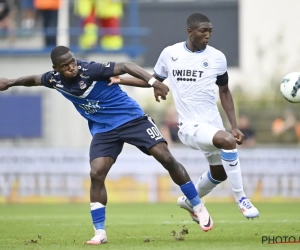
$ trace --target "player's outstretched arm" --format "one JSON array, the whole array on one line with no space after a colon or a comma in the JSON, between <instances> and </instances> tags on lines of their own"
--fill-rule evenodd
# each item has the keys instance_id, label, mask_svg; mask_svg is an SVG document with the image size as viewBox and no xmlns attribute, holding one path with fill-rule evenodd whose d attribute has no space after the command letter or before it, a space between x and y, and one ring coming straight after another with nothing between
<instances>
[{"instance_id":1,"label":"player's outstretched arm","mask_svg":"<svg viewBox=\"0 0 300 250\"><path fill-rule=\"evenodd\" d=\"M109 86L115 84L117 84L129 86L140 87L144 88L151 87L151 85L143 80L133 77L124 77L120 78L119 76L113 76L115 77L111 77L110 80ZM157 81L156 80L152 86L154 89L154 95L157 102L160 102L159 96L161 99L166 100L166 94L167 96L169 90L168 86L161 82L159 82L163 80L156 78L158 77L154 75L153 77L160 81Z\"/></svg>"},{"instance_id":2,"label":"player's outstretched arm","mask_svg":"<svg viewBox=\"0 0 300 250\"><path fill-rule=\"evenodd\" d=\"M139 79L135 77L126 77L114 76L110 78L110 81L109 86L114 85L112 84L117 84L121 85L138 87L145 88L156 87L157 84L158 86L161 84L162 84L163 79L158 78L156 75L153 75L153 78L157 79L159 82L160 83L155 82L152 86L147 82L143 80Z\"/></svg>"},{"instance_id":3,"label":"player's outstretched arm","mask_svg":"<svg viewBox=\"0 0 300 250\"><path fill-rule=\"evenodd\" d=\"M118 76L126 73L135 77L132 77L120 78L120 82L117 84L140 87L154 87L159 86L162 84L161 79L148 73L147 71L135 64L131 62L127 62L123 63L116 63L114 69L114 73L113 71L114 76ZM166 88L165 88L168 92L167 86L163 84Z\"/></svg>"},{"instance_id":4,"label":"player's outstretched arm","mask_svg":"<svg viewBox=\"0 0 300 250\"><path fill-rule=\"evenodd\" d=\"M144 80L147 84L149 81L152 77L152 75L150 74L145 70L134 63L130 62L124 62L122 63L115 63L115 65L113 75L116 76L124 74L126 74L126 73L139 79Z\"/></svg>"},{"instance_id":5,"label":"player's outstretched arm","mask_svg":"<svg viewBox=\"0 0 300 250\"><path fill-rule=\"evenodd\" d=\"M115 66L114 71L114 75L117 76L127 73L135 77L122 77L124 78L116 77L111 77L110 79L111 81L109 85L116 84L139 87L153 87L154 89L154 93L156 101L160 102L159 97L161 97L161 99L166 100L166 97L169 91L169 87L160 81L163 81L156 76L153 76L143 69L137 65L133 63L129 62L130 63L116 63Z\"/></svg>"},{"instance_id":6,"label":"player's outstretched arm","mask_svg":"<svg viewBox=\"0 0 300 250\"><path fill-rule=\"evenodd\" d=\"M42 75L29 75L31 76L26 76L15 79L0 78L0 91L4 91L10 88L10 87L19 86L23 86L28 87L37 86L41 85L41 79Z\"/></svg>"}]
</instances>

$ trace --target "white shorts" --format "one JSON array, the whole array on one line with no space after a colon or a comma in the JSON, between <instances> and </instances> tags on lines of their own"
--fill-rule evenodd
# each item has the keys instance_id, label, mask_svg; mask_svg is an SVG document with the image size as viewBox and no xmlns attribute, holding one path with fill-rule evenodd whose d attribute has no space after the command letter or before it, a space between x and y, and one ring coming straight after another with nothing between
<instances>
[{"instance_id":1,"label":"white shorts","mask_svg":"<svg viewBox=\"0 0 300 250\"><path fill-rule=\"evenodd\" d=\"M210 165L222 165L221 156L221 150L217 148L213 145L213 138L216 133L221 130L225 130L223 125L216 126L208 123L191 122L187 123L183 123L180 127L179 125L179 130L178 135L182 143L189 147L197 150L201 150L204 154Z\"/></svg>"}]
</instances>

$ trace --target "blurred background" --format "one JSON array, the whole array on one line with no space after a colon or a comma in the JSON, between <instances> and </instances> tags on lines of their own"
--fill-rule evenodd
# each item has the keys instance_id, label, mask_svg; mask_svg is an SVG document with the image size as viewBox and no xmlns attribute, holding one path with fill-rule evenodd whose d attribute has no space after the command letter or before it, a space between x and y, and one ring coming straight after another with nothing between
<instances>
[{"instance_id":1,"label":"blurred background","mask_svg":"<svg viewBox=\"0 0 300 250\"><path fill-rule=\"evenodd\" d=\"M288 103L282 96L279 89L281 81L287 73L300 70L300 37L296 33L300 20L298 12L300 5L299 0L273 0L271 6L269 0L188 0L184 1L166 0L0 0L0 61L1 77L16 78L25 75L40 74L51 70L50 51L57 45L69 46L78 59L101 62L112 61L133 61L151 73L159 54L167 46L187 39L186 20L191 13L200 12L209 17L213 25L211 45L224 52L227 57L230 86L234 98L239 126L246 136L244 145L239 148L246 194L254 201L290 201L300 200L300 123L299 104ZM16 87L0 94L0 203L37 202L89 202L89 163L88 154L91 138L87 124L68 101L55 91L41 87L33 88ZM166 171L153 159L145 155L132 146L127 145L109 174L106 182L110 202L174 202L181 193L178 187L173 184ZM209 167L201 152L190 149L181 144L177 136L177 119L170 93L168 101L156 103L151 89L141 89L130 87L121 87L132 97L152 116L168 142L175 157L186 167L194 182ZM223 183L206 198L210 201L233 201L233 196L227 183ZM228 121L220 106L226 129L230 131Z\"/></svg>"}]
</instances>

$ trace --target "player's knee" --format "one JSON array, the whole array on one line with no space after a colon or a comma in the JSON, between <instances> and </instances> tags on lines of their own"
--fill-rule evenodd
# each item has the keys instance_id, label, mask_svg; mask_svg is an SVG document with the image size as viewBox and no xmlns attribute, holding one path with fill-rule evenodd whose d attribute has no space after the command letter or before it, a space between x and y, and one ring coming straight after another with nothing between
<instances>
[{"instance_id":1,"label":"player's knee","mask_svg":"<svg viewBox=\"0 0 300 250\"><path fill-rule=\"evenodd\" d=\"M225 149L232 149L236 148L236 143L235 139L233 135L229 133L225 133L227 134L223 134L223 136L219 138L218 139L218 143L220 146L220 148Z\"/></svg>"},{"instance_id":2,"label":"player's knee","mask_svg":"<svg viewBox=\"0 0 300 250\"><path fill-rule=\"evenodd\" d=\"M95 180L102 181L104 182L106 175L105 171L102 170L104 169L99 166L92 166L90 172L90 174L91 180Z\"/></svg>"},{"instance_id":3,"label":"player's knee","mask_svg":"<svg viewBox=\"0 0 300 250\"><path fill-rule=\"evenodd\" d=\"M106 176L114 162L114 161L115 160L110 157L98 157L100 158L93 159L91 162L91 167L90 176L92 181L96 180L105 182L104 181L106 177Z\"/></svg>"}]
</instances>

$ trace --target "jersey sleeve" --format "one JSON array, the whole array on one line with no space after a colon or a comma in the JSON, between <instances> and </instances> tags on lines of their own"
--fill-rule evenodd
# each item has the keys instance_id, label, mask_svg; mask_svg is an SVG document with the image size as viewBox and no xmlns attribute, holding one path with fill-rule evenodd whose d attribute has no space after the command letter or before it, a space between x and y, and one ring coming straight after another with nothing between
<instances>
[{"instance_id":1,"label":"jersey sleeve","mask_svg":"<svg viewBox=\"0 0 300 250\"><path fill-rule=\"evenodd\" d=\"M218 75L217 77L216 84L219 86L224 86L228 84L229 77L228 79L228 74L227 72L222 75Z\"/></svg>"},{"instance_id":2,"label":"jersey sleeve","mask_svg":"<svg viewBox=\"0 0 300 250\"><path fill-rule=\"evenodd\" d=\"M90 62L87 68L88 68L87 74L89 75L91 80L95 81L102 80L108 80L113 74L115 64L114 62L98 63L94 62Z\"/></svg>"},{"instance_id":3,"label":"jersey sleeve","mask_svg":"<svg viewBox=\"0 0 300 250\"><path fill-rule=\"evenodd\" d=\"M218 76L223 75L227 72L227 61L225 56L222 52L220 55L218 71L218 75L217 73Z\"/></svg>"},{"instance_id":4,"label":"jersey sleeve","mask_svg":"<svg viewBox=\"0 0 300 250\"><path fill-rule=\"evenodd\" d=\"M54 89L52 88L54 88L53 85L52 81L54 72L53 71L49 71L49 72L44 73L41 78L41 84L45 86L46 87Z\"/></svg>"},{"instance_id":5,"label":"jersey sleeve","mask_svg":"<svg viewBox=\"0 0 300 250\"><path fill-rule=\"evenodd\" d=\"M166 47L161 53L158 59L154 68L154 74L163 79L166 79L168 77L168 73L166 61L168 52Z\"/></svg>"}]
</instances>

